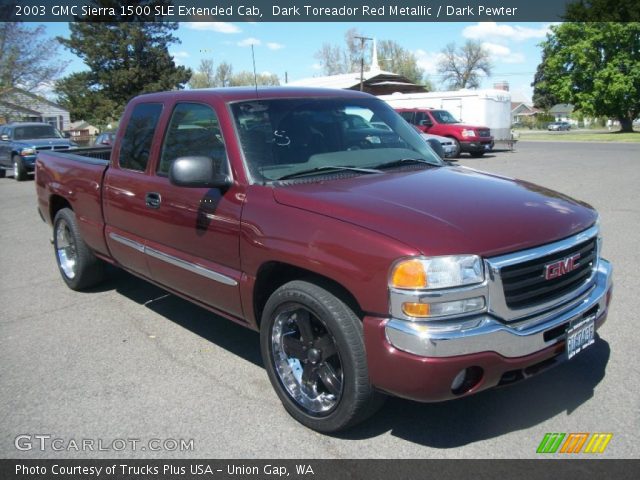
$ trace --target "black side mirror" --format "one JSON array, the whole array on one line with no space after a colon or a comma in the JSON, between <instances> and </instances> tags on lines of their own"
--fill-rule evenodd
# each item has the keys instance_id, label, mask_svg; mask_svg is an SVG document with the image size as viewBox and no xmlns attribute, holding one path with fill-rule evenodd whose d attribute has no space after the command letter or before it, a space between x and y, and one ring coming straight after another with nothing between
<instances>
[{"instance_id":1,"label":"black side mirror","mask_svg":"<svg viewBox=\"0 0 640 480\"><path fill-rule=\"evenodd\" d=\"M423 126L428 127L432 126L432 124L431 120L422 120L419 122L420 126Z\"/></svg>"},{"instance_id":2,"label":"black side mirror","mask_svg":"<svg viewBox=\"0 0 640 480\"><path fill-rule=\"evenodd\" d=\"M71 138L71 133L67 131L68 132L63 132L63 137L67 139Z\"/></svg>"},{"instance_id":3,"label":"black side mirror","mask_svg":"<svg viewBox=\"0 0 640 480\"><path fill-rule=\"evenodd\" d=\"M172 184L177 186L197 188L213 188L226 189L230 187L232 183L228 175L216 171L213 158L201 156L188 156L178 158L172 162L169 172L169 179Z\"/></svg>"}]
</instances>

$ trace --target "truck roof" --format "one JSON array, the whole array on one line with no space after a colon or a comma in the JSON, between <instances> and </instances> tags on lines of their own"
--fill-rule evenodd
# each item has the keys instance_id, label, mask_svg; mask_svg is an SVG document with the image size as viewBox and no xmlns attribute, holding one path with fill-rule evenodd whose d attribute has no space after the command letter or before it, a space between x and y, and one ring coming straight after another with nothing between
<instances>
[{"instance_id":1,"label":"truck roof","mask_svg":"<svg viewBox=\"0 0 640 480\"><path fill-rule=\"evenodd\" d=\"M278 87L234 87L203 89L196 89L164 92L145 94L138 97L146 101L155 100L160 101L168 98L172 98L184 100L188 99L208 97L212 97L225 102L254 99L281 98L322 97L361 98L374 98L369 94L352 90L321 88L301 87L282 86Z\"/></svg>"}]
</instances>

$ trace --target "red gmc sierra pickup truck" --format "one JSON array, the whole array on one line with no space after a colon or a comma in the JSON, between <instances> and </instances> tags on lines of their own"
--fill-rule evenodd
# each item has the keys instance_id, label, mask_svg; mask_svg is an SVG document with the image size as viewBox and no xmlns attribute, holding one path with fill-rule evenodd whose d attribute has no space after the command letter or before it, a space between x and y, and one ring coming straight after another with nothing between
<instances>
[{"instance_id":1,"label":"red gmc sierra pickup truck","mask_svg":"<svg viewBox=\"0 0 640 480\"><path fill-rule=\"evenodd\" d=\"M135 97L126 108L112 150L102 148L63 152L39 152L35 168L39 215L52 226L55 258L63 279L72 290L87 288L102 280L104 263L114 264L222 316L260 332L260 346L268 377L287 411L304 425L326 433L350 427L375 412L386 393L425 402L453 399L521 380L573 357L595 341L595 332L606 319L612 288L610 263L600 257L599 216L589 205L539 186L444 163L411 126L381 100L360 92L293 88L240 88L159 93ZM385 128L367 128L353 116L368 120L375 115Z\"/></svg>"}]
</instances>

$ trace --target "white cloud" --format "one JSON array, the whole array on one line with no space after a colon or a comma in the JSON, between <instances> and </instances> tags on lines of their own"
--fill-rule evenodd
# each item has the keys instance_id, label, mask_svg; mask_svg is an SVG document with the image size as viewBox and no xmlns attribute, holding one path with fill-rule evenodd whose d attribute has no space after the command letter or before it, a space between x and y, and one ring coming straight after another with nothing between
<instances>
[{"instance_id":1,"label":"white cloud","mask_svg":"<svg viewBox=\"0 0 640 480\"><path fill-rule=\"evenodd\" d=\"M416 57L417 65L424 70L426 74L432 75L437 73L437 66L439 61L443 58L443 54L439 52L430 52L419 49L413 52Z\"/></svg>"},{"instance_id":2,"label":"white cloud","mask_svg":"<svg viewBox=\"0 0 640 480\"><path fill-rule=\"evenodd\" d=\"M284 45L274 42L270 42L265 45L271 50L278 50L284 48Z\"/></svg>"},{"instance_id":3,"label":"white cloud","mask_svg":"<svg viewBox=\"0 0 640 480\"><path fill-rule=\"evenodd\" d=\"M186 27L194 30L205 31L212 31L220 33L229 34L240 33L242 30L234 24L226 22L187 22Z\"/></svg>"},{"instance_id":4,"label":"white cloud","mask_svg":"<svg viewBox=\"0 0 640 480\"><path fill-rule=\"evenodd\" d=\"M473 25L465 27L462 32L463 37L475 40L481 40L490 39L495 42L518 41L523 41L531 39L543 39L549 31L550 24L546 24L539 28L534 28L519 26L512 26L503 24L499 24L495 22L481 22Z\"/></svg>"},{"instance_id":5,"label":"white cloud","mask_svg":"<svg viewBox=\"0 0 640 480\"><path fill-rule=\"evenodd\" d=\"M513 52L506 46L488 42L485 42L481 44L485 49L489 51L493 59L500 63L506 63L510 64L519 63L525 63L525 56L521 53Z\"/></svg>"},{"instance_id":6,"label":"white cloud","mask_svg":"<svg viewBox=\"0 0 640 480\"><path fill-rule=\"evenodd\" d=\"M317 71L322 70L323 66L319 63L313 63L311 67L312 69Z\"/></svg>"},{"instance_id":7,"label":"white cloud","mask_svg":"<svg viewBox=\"0 0 640 480\"><path fill-rule=\"evenodd\" d=\"M249 37L237 43L238 46L243 47L251 46L252 45L256 45L256 46L261 44L261 41L258 39L253 37Z\"/></svg>"}]
</instances>

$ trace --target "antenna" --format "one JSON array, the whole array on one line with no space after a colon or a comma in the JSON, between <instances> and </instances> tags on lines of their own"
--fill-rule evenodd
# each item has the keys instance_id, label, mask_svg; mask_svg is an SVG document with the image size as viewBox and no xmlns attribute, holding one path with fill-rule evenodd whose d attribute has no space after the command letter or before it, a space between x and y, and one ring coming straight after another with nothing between
<instances>
[{"instance_id":1,"label":"antenna","mask_svg":"<svg viewBox=\"0 0 640 480\"><path fill-rule=\"evenodd\" d=\"M256 96L257 99L258 97L258 90L257 77L255 59L254 49L254 45L252 43L251 45L252 57L253 65L254 81Z\"/></svg>"}]
</instances>

